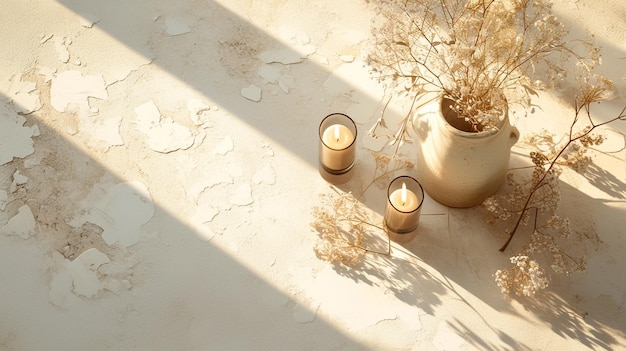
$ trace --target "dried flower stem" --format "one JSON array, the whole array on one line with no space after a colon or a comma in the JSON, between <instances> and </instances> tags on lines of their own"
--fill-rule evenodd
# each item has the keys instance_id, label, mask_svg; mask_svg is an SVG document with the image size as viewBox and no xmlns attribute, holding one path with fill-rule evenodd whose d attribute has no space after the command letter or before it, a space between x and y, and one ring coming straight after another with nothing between
<instances>
[{"instance_id":1,"label":"dried flower stem","mask_svg":"<svg viewBox=\"0 0 626 351\"><path fill-rule=\"evenodd\" d=\"M499 250L501 252L505 251L522 223L527 211L531 209L530 204L539 189L547 185L546 181L546 177L551 174L558 161L569 147L575 142L589 136L595 129L619 120L626 120L626 108L625 106L617 116L607 121L599 123L595 123L590 115L589 104L579 104L577 103L575 107L575 116L569 128L569 138L568 140L549 163L543 174L535 183L529 192L523 207L520 212L513 228L510 232L507 240ZM579 133L575 135L574 129L579 120L579 117L583 109L585 110L590 126Z\"/></svg>"}]
</instances>

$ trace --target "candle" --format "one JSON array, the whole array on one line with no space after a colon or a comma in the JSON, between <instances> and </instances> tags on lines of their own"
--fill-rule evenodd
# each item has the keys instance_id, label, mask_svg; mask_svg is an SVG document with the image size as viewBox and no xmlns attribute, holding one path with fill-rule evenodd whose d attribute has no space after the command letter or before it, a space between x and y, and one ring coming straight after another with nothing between
<instances>
[{"instance_id":1,"label":"candle","mask_svg":"<svg viewBox=\"0 0 626 351\"><path fill-rule=\"evenodd\" d=\"M334 150L342 150L347 148L354 140L354 136L352 132L345 126L340 124L333 124L325 130L323 134L322 139L325 145Z\"/></svg>"},{"instance_id":2,"label":"candle","mask_svg":"<svg viewBox=\"0 0 626 351\"><path fill-rule=\"evenodd\" d=\"M418 208L419 202L417 197L413 191L407 190L405 181L404 183L403 181L401 189L397 189L391 193L389 199L394 208L401 212L411 212Z\"/></svg>"},{"instance_id":3,"label":"candle","mask_svg":"<svg viewBox=\"0 0 626 351\"><path fill-rule=\"evenodd\" d=\"M350 117L339 113L335 113L328 116L321 122L319 130L319 150L320 172L324 178L333 183L342 183L346 181L350 178L349 172L352 168L354 164L356 147L355 142L357 133L356 126Z\"/></svg>"},{"instance_id":4,"label":"candle","mask_svg":"<svg viewBox=\"0 0 626 351\"><path fill-rule=\"evenodd\" d=\"M384 222L390 237L393 241L404 243L410 241L415 236L424 196L423 190L420 184L414 178L406 176L402 176L393 180L389 185L388 192L387 205L385 209Z\"/></svg>"}]
</instances>

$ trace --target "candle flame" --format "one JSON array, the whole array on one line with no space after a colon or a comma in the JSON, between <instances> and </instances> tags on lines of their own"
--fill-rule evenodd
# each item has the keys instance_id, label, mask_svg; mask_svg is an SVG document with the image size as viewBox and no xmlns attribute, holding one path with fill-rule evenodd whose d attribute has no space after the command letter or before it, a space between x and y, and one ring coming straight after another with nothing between
<instances>
[{"instance_id":1,"label":"candle flame","mask_svg":"<svg viewBox=\"0 0 626 351\"><path fill-rule=\"evenodd\" d=\"M404 182L402 185L401 200L403 205L407 204L406 203L407 197L407 192L406 185Z\"/></svg>"},{"instance_id":2,"label":"candle flame","mask_svg":"<svg viewBox=\"0 0 626 351\"><path fill-rule=\"evenodd\" d=\"M340 130L338 125L335 125L334 131L334 135L336 139L337 142L339 142L340 136Z\"/></svg>"}]
</instances>

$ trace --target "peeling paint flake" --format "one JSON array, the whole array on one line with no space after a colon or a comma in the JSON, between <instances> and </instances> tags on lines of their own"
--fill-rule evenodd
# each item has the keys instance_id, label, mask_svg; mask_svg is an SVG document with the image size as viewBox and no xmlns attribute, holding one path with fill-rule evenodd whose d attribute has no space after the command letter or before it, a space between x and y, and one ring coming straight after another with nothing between
<instances>
[{"instance_id":1,"label":"peeling paint flake","mask_svg":"<svg viewBox=\"0 0 626 351\"><path fill-rule=\"evenodd\" d=\"M278 84L281 89L285 94L289 93L290 89L295 88L295 80L294 76L290 75L284 75L279 78L278 83Z\"/></svg>"},{"instance_id":2,"label":"peeling paint flake","mask_svg":"<svg viewBox=\"0 0 626 351\"><path fill-rule=\"evenodd\" d=\"M14 157L19 158L24 158L34 153L32 136L34 135L35 131L29 127L24 126L26 120L24 117L17 115L11 116L4 114L0 114L0 166L12 161Z\"/></svg>"},{"instance_id":3,"label":"peeling paint flake","mask_svg":"<svg viewBox=\"0 0 626 351\"><path fill-rule=\"evenodd\" d=\"M130 288L128 280L120 281L116 279L112 279L106 270L102 268L112 264L111 260L107 255L95 248L89 248L80 254L78 257L71 261L66 258L57 252L52 253L54 262L52 270L52 277L49 288L48 297L50 303L58 307L67 308L71 306L72 302L78 301L76 297L89 298L95 298L102 290L106 289L117 293L125 285ZM116 273L119 275L128 271L124 266L124 270L118 269Z\"/></svg>"},{"instance_id":4,"label":"peeling paint flake","mask_svg":"<svg viewBox=\"0 0 626 351\"><path fill-rule=\"evenodd\" d=\"M122 120L122 116L113 115L106 118L96 115L92 111L88 115L81 119L81 128L93 138L89 143L100 142L104 143L108 147L124 145L124 141L120 133L120 125Z\"/></svg>"},{"instance_id":5,"label":"peeling paint flake","mask_svg":"<svg viewBox=\"0 0 626 351\"><path fill-rule=\"evenodd\" d=\"M187 108L190 114L191 121L197 126L208 127L210 126L210 121L209 117L212 107L204 102L200 100L191 100L187 102Z\"/></svg>"},{"instance_id":6,"label":"peeling paint flake","mask_svg":"<svg viewBox=\"0 0 626 351\"><path fill-rule=\"evenodd\" d=\"M212 149L213 154L225 156L225 155L234 150L234 143L232 137L233 136L228 135L223 137L221 141L215 146L213 150Z\"/></svg>"},{"instance_id":7,"label":"peeling paint flake","mask_svg":"<svg viewBox=\"0 0 626 351\"><path fill-rule=\"evenodd\" d=\"M354 62L355 58L355 56L353 55L341 55L340 58L340 60L347 63L351 63Z\"/></svg>"},{"instance_id":8,"label":"peeling paint flake","mask_svg":"<svg viewBox=\"0 0 626 351\"><path fill-rule=\"evenodd\" d=\"M260 69L258 73L260 77L264 79L265 82L270 83L277 83L281 75L281 68L275 65L268 64L264 64Z\"/></svg>"},{"instance_id":9,"label":"peeling paint flake","mask_svg":"<svg viewBox=\"0 0 626 351\"><path fill-rule=\"evenodd\" d=\"M185 34L191 32L191 20L187 18L167 17L165 20L166 32L168 35L175 36Z\"/></svg>"},{"instance_id":10,"label":"peeling paint flake","mask_svg":"<svg viewBox=\"0 0 626 351\"><path fill-rule=\"evenodd\" d=\"M252 177L252 182L257 185L262 183L272 185L276 183L276 177L275 172L273 168L269 163L265 163L256 171Z\"/></svg>"},{"instance_id":11,"label":"peeling paint flake","mask_svg":"<svg viewBox=\"0 0 626 351\"><path fill-rule=\"evenodd\" d=\"M231 195L230 201L232 205L241 206L246 206L251 204L255 201L252 196L252 191L251 187L249 183L244 183L235 187L235 188Z\"/></svg>"},{"instance_id":12,"label":"peeling paint flake","mask_svg":"<svg viewBox=\"0 0 626 351\"><path fill-rule=\"evenodd\" d=\"M256 102L260 101L262 96L262 89L257 86L253 84L241 89L241 95L247 99Z\"/></svg>"},{"instance_id":13,"label":"peeling paint flake","mask_svg":"<svg viewBox=\"0 0 626 351\"><path fill-rule=\"evenodd\" d=\"M40 130L38 126L38 125L34 125L31 127L30 128L32 132L32 136L36 137L42 135L40 134Z\"/></svg>"},{"instance_id":14,"label":"peeling paint flake","mask_svg":"<svg viewBox=\"0 0 626 351\"><path fill-rule=\"evenodd\" d=\"M92 206L93 210L90 210L88 215L76 222L88 222L100 226L103 230L101 236L108 245L119 245L124 247L128 247L138 242L140 238L141 227L153 217L155 211L152 198L146 186L142 183L138 181L120 183L110 188L106 196Z\"/></svg>"},{"instance_id":15,"label":"peeling paint flake","mask_svg":"<svg viewBox=\"0 0 626 351\"><path fill-rule=\"evenodd\" d=\"M36 224L33 214L29 206L23 205L18 209L18 213L9 220L0 230L0 232L9 235L13 235L21 237L23 239L27 239L35 234Z\"/></svg>"},{"instance_id":16,"label":"peeling paint flake","mask_svg":"<svg viewBox=\"0 0 626 351\"><path fill-rule=\"evenodd\" d=\"M83 76L80 71L72 70L59 73L52 81L50 90L51 98L51 104L58 112L65 112L69 105L76 104L82 110L90 110L88 99L93 98L104 100L108 98L105 82L102 75L97 75Z\"/></svg>"},{"instance_id":17,"label":"peeling paint flake","mask_svg":"<svg viewBox=\"0 0 626 351\"><path fill-rule=\"evenodd\" d=\"M85 251L68 265L69 270L72 277L73 292L78 296L90 298L94 297L99 291L103 289L103 285L98 276L98 268L103 265L111 262L107 255L94 248L91 248Z\"/></svg>"},{"instance_id":18,"label":"peeling paint flake","mask_svg":"<svg viewBox=\"0 0 626 351\"><path fill-rule=\"evenodd\" d=\"M12 193L16 191L18 186L21 185L26 184L29 178L20 174L19 170L17 170L13 175L13 181L10 187L10 192Z\"/></svg>"},{"instance_id":19,"label":"peeling paint flake","mask_svg":"<svg viewBox=\"0 0 626 351\"><path fill-rule=\"evenodd\" d=\"M68 42L66 38L54 37L54 45L56 52L57 50L57 55L60 62L65 63L69 62L70 54L68 48Z\"/></svg>"},{"instance_id":20,"label":"peeling paint flake","mask_svg":"<svg viewBox=\"0 0 626 351\"><path fill-rule=\"evenodd\" d=\"M155 151L163 153L167 153L183 149L189 149L193 144L195 139L193 133L186 127L177 123L172 118L162 118L157 106L151 100L135 108L135 112L137 116L137 129L143 133L148 137L148 147Z\"/></svg>"},{"instance_id":21,"label":"peeling paint flake","mask_svg":"<svg viewBox=\"0 0 626 351\"><path fill-rule=\"evenodd\" d=\"M281 49L276 49L264 51L258 55L259 57L265 64L274 63L290 64L301 63L305 58L298 52L290 48L279 48Z\"/></svg>"},{"instance_id":22,"label":"peeling paint flake","mask_svg":"<svg viewBox=\"0 0 626 351\"><path fill-rule=\"evenodd\" d=\"M35 82L22 81L17 74L13 79L11 86L9 89L9 96L13 102L17 113L22 114L29 114L42 108L42 104Z\"/></svg>"}]
</instances>

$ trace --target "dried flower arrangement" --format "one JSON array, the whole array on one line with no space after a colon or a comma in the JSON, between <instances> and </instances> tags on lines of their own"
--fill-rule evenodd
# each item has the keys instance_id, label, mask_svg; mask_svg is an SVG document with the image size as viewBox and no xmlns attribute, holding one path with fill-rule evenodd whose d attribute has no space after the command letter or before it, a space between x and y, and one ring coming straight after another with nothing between
<instances>
[{"instance_id":1,"label":"dried flower arrangement","mask_svg":"<svg viewBox=\"0 0 626 351\"><path fill-rule=\"evenodd\" d=\"M544 131L528 138L525 144L532 148L542 144L549 145L548 151L536 149L529 153L533 166L514 169L508 174L508 186L512 189L504 194L489 197L482 206L494 216L488 220L494 224L498 221L513 226L511 230L505 230L509 237L499 250L505 251L516 233L524 227L531 226L528 241L517 254L510 258L512 266L495 272L495 281L505 295L512 293L529 297L549 285L550 275L542 266L546 258L554 274L569 274L586 270L585 257L576 257L566 252L560 245L561 240L572 239L573 232L570 219L557 214L560 201L559 177L564 166L582 173L594 162L588 152L604 141L603 135L594 133L600 128L617 121L626 121L626 107L616 116L600 123L593 119L590 109L592 104L609 98L613 87L612 82L601 77L594 80L581 80L581 93L576 98L574 117L564 139L556 141L556 136ZM414 167L408 160L373 152L376 164L373 178L356 198L352 193L341 193L321 194L322 205L314 208L313 214L316 220L310 225L320 234L320 240L314 250L320 259L352 266L358 265L367 253L391 255L391 242L387 236L387 251L371 249L366 242L366 238L386 230L373 219L371 211L358 200L373 184L386 179L393 171ZM532 169L530 178L513 172Z\"/></svg>"},{"instance_id":2,"label":"dried flower arrangement","mask_svg":"<svg viewBox=\"0 0 626 351\"><path fill-rule=\"evenodd\" d=\"M565 62L573 58L580 67L590 71L599 61L599 50L588 41L567 39L567 30L551 12L550 5L545 0L385 0L380 8L382 16L387 19L374 30L375 44L369 56L369 63L382 81L393 90L391 95L405 95L415 101L423 97L425 92L434 90L443 92L444 97L454 101L452 109L476 131L495 128L510 104L530 105L530 97L538 89L549 87L566 75ZM391 139L408 138L407 134L397 134ZM385 122L383 118L377 124ZM375 127L371 132L375 135Z\"/></svg>"},{"instance_id":3,"label":"dried flower arrangement","mask_svg":"<svg viewBox=\"0 0 626 351\"><path fill-rule=\"evenodd\" d=\"M552 14L550 4L543 0L387 0L380 13L387 19L374 31L375 45L368 61L380 78L391 90L391 96L408 98L412 103L397 132L387 135L392 146L411 141L406 126L416 105L430 103L421 99L434 90L442 92L444 97L453 101L452 110L470 125L468 130L480 131L496 127L503 115L508 104L519 104L523 109L531 105L531 97L539 90L550 88L566 77L566 64L573 59L580 91L575 100L574 116L564 142L555 141L554 136L542 135L534 136L552 145L552 153L535 150L530 152L533 172L530 180L519 179L520 175L508 174L508 185L512 190L508 194L490 198L482 205L501 221L513 223L506 242L499 251L504 251L521 226L532 223L532 234L521 252L511 258L512 267L496 271L495 278L503 292L529 296L548 285L549 276L535 256L542 252L550 254L553 272L567 274L585 269L585 259L568 255L558 244L559 239L571 236L570 220L556 214L560 201L559 180L562 166L568 166L580 172L592 161L586 152L593 146L602 143L602 137L593 134L599 127L626 118L624 110L614 118L602 123L593 122L590 111L590 104L611 98L613 82L593 74L594 67L600 63L599 49L589 41L567 38L568 33L561 22ZM386 128L385 109L368 134L376 138L378 128ZM536 145L536 140L529 140L529 145Z\"/></svg>"},{"instance_id":4,"label":"dried flower arrangement","mask_svg":"<svg viewBox=\"0 0 626 351\"><path fill-rule=\"evenodd\" d=\"M435 89L456 103L451 108L477 132L497 126L505 104L517 103L526 108L531 102L530 95L537 95L536 90L550 87L565 76L564 62L569 58L575 58L580 92L575 99L573 118L563 140L545 132L528 138L526 144L536 148L540 141L550 145L549 151L534 149L529 153L533 166L512 170L508 177L509 193L488 198L483 205L493 216L491 222L499 221L513 226L500 251L505 251L516 233L526 226L531 226L529 240L517 254L510 258L512 266L495 272L495 280L503 293L530 296L549 285L550 276L543 267L543 253L555 274L568 274L586 269L584 257L571 256L559 244L561 240L571 238L573 232L569 218L557 214L560 200L559 179L563 166L582 172L593 162L588 151L603 142L603 137L595 133L597 129L617 121L626 121L626 106L617 116L603 122L594 121L590 109L591 105L611 97L614 83L591 72L599 61L599 49L586 41L566 39L567 33L561 23L551 14L549 4L542 0L382 0L385 20L375 31L376 44L369 63L392 91L391 96L408 97L411 106L396 132L387 136L395 149L392 157L375 153L376 167L374 179L364 190L386 175L390 160L395 160L400 146L412 139L407 129L416 106L430 102L420 100ZM358 263L366 253L390 254L390 241L386 252L368 249L363 240L368 232L384 229L372 223L365 207L351 194L323 195L324 205L314 209L315 222L311 224L322 238L315 250L320 259L351 265ZM378 137L377 128L387 129L385 118L386 105L368 135ZM523 169L532 169L529 177L516 173ZM531 78L538 74L545 79L541 81Z\"/></svg>"}]
</instances>

